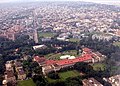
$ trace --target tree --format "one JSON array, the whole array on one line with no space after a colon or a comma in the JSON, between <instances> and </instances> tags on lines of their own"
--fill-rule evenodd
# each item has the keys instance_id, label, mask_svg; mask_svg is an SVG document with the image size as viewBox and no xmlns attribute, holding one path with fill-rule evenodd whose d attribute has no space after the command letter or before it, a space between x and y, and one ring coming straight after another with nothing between
<instances>
[{"instance_id":1,"label":"tree","mask_svg":"<svg viewBox=\"0 0 120 86\"><path fill-rule=\"evenodd\" d=\"M3 63L4 65L4 60L2 54L0 54L0 74L3 74L4 70L4 68Z\"/></svg>"},{"instance_id":2,"label":"tree","mask_svg":"<svg viewBox=\"0 0 120 86\"><path fill-rule=\"evenodd\" d=\"M34 73L38 74L42 74L42 68L38 66L39 67L35 67L33 71L34 71Z\"/></svg>"},{"instance_id":3,"label":"tree","mask_svg":"<svg viewBox=\"0 0 120 86\"><path fill-rule=\"evenodd\" d=\"M47 82L43 76L41 75L34 75L32 79L33 79L33 80L36 84L38 86L44 86L48 83Z\"/></svg>"},{"instance_id":4,"label":"tree","mask_svg":"<svg viewBox=\"0 0 120 86\"><path fill-rule=\"evenodd\" d=\"M37 80L36 82L36 86L44 86L47 85L43 82Z\"/></svg>"},{"instance_id":5,"label":"tree","mask_svg":"<svg viewBox=\"0 0 120 86\"><path fill-rule=\"evenodd\" d=\"M48 85L46 86L66 86L64 81L59 81L58 79L58 81L46 84Z\"/></svg>"},{"instance_id":6,"label":"tree","mask_svg":"<svg viewBox=\"0 0 120 86\"><path fill-rule=\"evenodd\" d=\"M88 68L88 63L83 62L79 62L75 64L74 67L76 70L83 72Z\"/></svg>"},{"instance_id":7,"label":"tree","mask_svg":"<svg viewBox=\"0 0 120 86\"><path fill-rule=\"evenodd\" d=\"M52 79L59 79L60 78L57 72L50 72L49 74L48 72L48 77Z\"/></svg>"},{"instance_id":8,"label":"tree","mask_svg":"<svg viewBox=\"0 0 120 86\"><path fill-rule=\"evenodd\" d=\"M72 78L67 78L65 82L65 86L82 86L82 79L81 81L80 77L76 77Z\"/></svg>"}]
</instances>

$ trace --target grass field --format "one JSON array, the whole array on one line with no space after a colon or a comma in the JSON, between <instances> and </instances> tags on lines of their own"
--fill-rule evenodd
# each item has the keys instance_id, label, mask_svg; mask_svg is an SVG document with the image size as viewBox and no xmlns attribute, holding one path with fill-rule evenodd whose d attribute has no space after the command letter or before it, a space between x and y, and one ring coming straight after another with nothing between
<instances>
[{"instance_id":1,"label":"grass field","mask_svg":"<svg viewBox=\"0 0 120 86\"><path fill-rule=\"evenodd\" d=\"M80 73L75 70L71 71L63 72L59 73L60 78L63 80L64 80L70 77L75 77L80 75Z\"/></svg>"},{"instance_id":2,"label":"grass field","mask_svg":"<svg viewBox=\"0 0 120 86\"><path fill-rule=\"evenodd\" d=\"M120 42L114 42L113 45L118 46L120 47Z\"/></svg>"},{"instance_id":3,"label":"grass field","mask_svg":"<svg viewBox=\"0 0 120 86\"><path fill-rule=\"evenodd\" d=\"M59 75L60 79L52 79L47 77L48 82L50 83L58 81L64 81L68 78L71 77L75 77L80 75L80 73L79 72L75 70L70 70L72 71L60 72Z\"/></svg>"},{"instance_id":4,"label":"grass field","mask_svg":"<svg viewBox=\"0 0 120 86\"><path fill-rule=\"evenodd\" d=\"M36 86L32 79L27 80L21 81L18 82L18 86Z\"/></svg>"},{"instance_id":5,"label":"grass field","mask_svg":"<svg viewBox=\"0 0 120 86\"><path fill-rule=\"evenodd\" d=\"M59 60L60 58L60 56L67 55L76 56L77 58L78 54L77 56L77 51L75 50L71 50L69 51L65 51L61 53L56 53L58 54L52 53L45 56L45 57L49 59Z\"/></svg>"},{"instance_id":6,"label":"grass field","mask_svg":"<svg viewBox=\"0 0 120 86\"><path fill-rule=\"evenodd\" d=\"M51 83L58 81L63 81L60 79L52 79L47 77L48 82Z\"/></svg>"},{"instance_id":7,"label":"grass field","mask_svg":"<svg viewBox=\"0 0 120 86\"><path fill-rule=\"evenodd\" d=\"M70 38L69 41L72 42L79 42L80 40L81 39L74 38Z\"/></svg>"},{"instance_id":8,"label":"grass field","mask_svg":"<svg viewBox=\"0 0 120 86\"><path fill-rule=\"evenodd\" d=\"M39 37L55 37L53 36L56 35L51 32L39 32Z\"/></svg>"},{"instance_id":9,"label":"grass field","mask_svg":"<svg viewBox=\"0 0 120 86\"><path fill-rule=\"evenodd\" d=\"M97 63L92 65L94 70L98 71L96 70L102 70L103 72L106 68L106 65L101 63Z\"/></svg>"}]
</instances>

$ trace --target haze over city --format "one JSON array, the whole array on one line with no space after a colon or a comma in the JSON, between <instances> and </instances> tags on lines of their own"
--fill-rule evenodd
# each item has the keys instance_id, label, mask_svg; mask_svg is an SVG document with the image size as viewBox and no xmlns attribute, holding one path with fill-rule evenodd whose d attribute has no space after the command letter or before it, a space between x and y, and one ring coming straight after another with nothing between
<instances>
[{"instance_id":1,"label":"haze over city","mask_svg":"<svg viewBox=\"0 0 120 86\"><path fill-rule=\"evenodd\" d=\"M46 1L80 1L89 2L102 3L112 3L110 4L115 3L120 3L120 0L0 0L0 3L13 2L29 2L34 1L32 2L39 1L43 1L41 2Z\"/></svg>"},{"instance_id":2,"label":"haze over city","mask_svg":"<svg viewBox=\"0 0 120 86\"><path fill-rule=\"evenodd\" d=\"M0 86L120 86L120 13L119 0L43 0L0 0Z\"/></svg>"}]
</instances>

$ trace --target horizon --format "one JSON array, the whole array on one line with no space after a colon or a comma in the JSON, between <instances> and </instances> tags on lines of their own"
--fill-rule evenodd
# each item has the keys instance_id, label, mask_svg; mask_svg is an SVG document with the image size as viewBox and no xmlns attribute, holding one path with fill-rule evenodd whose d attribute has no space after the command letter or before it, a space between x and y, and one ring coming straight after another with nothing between
<instances>
[{"instance_id":1,"label":"horizon","mask_svg":"<svg viewBox=\"0 0 120 86\"><path fill-rule=\"evenodd\" d=\"M76 2L76 1L89 2L97 3L104 4L109 4L120 3L120 0L100 0L102 1L94 0L43 0L45 1L41 0L28 0L30 1L22 0L0 0L0 3L15 3L24 2L22 3L26 2L24 3L29 2L62 2L71 1Z\"/></svg>"}]
</instances>

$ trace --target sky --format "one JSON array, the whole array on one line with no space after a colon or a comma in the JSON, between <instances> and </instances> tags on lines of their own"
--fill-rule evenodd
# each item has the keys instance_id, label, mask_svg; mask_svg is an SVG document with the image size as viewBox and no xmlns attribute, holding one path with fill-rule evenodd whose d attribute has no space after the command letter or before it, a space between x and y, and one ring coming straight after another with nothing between
<instances>
[{"instance_id":1,"label":"sky","mask_svg":"<svg viewBox=\"0 0 120 86\"><path fill-rule=\"evenodd\" d=\"M89 2L102 3L120 3L120 0L0 0L0 3L13 2L18 2L23 1L21 2L26 1L24 2L31 1L82 1Z\"/></svg>"}]
</instances>

